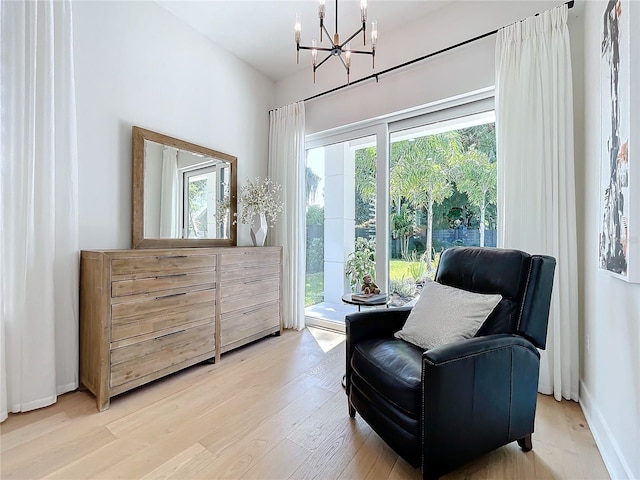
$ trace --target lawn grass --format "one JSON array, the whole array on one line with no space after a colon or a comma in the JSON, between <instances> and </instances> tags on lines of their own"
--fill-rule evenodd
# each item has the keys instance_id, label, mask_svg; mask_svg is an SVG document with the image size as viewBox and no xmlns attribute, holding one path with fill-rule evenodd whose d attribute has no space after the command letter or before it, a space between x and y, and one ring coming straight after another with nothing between
<instances>
[{"instance_id":1,"label":"lawn grass","mask_svg":"<svg viewBox=\"0 0 640 480\"><path fill-rule=\"evenodd\" d=\"M306 275L305 282L305 307L311 306L323 301L324 283L324 271Z\"/></svg>"},{"instance_id":2,"label":"lawn grass","mask_svg":"<svg viewBox=\"0 0 640 480\"><path fill-rule=\"evenodd\" d=\"M400 281L404 279L411 279L412 277L409 268L410 262L400 259L390 260L389 270L389 274L390 280L396 280Z\"/></svg>"}]
</instances>

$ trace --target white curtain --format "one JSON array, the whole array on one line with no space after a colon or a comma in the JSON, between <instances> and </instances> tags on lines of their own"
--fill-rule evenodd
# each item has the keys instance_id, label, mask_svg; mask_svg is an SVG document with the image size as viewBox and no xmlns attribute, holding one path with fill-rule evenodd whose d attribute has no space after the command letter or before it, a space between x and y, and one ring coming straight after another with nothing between
<instances>
[{"instance_id":1,"label":"white curtain","mask_svg":"<svg viewBox=\"0 0 640 480\"><path fill-rule=\"evenodd\" d=\"M305 327L304 314L305 246L305 150L304 146L305 136L305 111L303 101L270 111L270 130L268 176L283 186L282 192L284 204L283 216L269 231L269 244L283 246L283 265L284 327L300 330Z\"/></svg>"},{"instance_id":2,"label":"white curtain","mask_svg":"<svg viewBox=\"0 0 640 480\"><path fill-rule=\"evenodd\" d=\"M0 420L6 419L8 412L27 411L54 403L57 395L78 388L78 274L79 270L77 181L78 175L71 5L69 1L41 0L37 2L0 2L2 77L1 109L2 153L0 190L2 201L0 224L0 374Z\"/></svg>"},{"instance_id":3,"label":"white curtain","mask_svg":"<svg viewBox=\"0 0 640 480\"><path fill-rule=\"evenodd\" d=\"M567 24L568 6L564 5L499 30L496 47L496 125L498 164L498 192L499 242L501 246L554 256L557 260L546 350L542 354L539 389L541 393L552 394L559 400L563 397L578 400L579 377L576 218L574 171L572 80L570 46Z\"/></svg>"},{"instance_id":4,"label":"white curtain","mask_svg":"<svg viewBox=\"0 0 640 480\"><path fill-rule=\"evenodd\" d=\"M163 149L163 156L160 199L160 238L181 238L179 222L179 211L180 207L179 194L179 187L178 164L177 159L178 151L176 148L165 146Z\"/></svg>"}]
</instances>

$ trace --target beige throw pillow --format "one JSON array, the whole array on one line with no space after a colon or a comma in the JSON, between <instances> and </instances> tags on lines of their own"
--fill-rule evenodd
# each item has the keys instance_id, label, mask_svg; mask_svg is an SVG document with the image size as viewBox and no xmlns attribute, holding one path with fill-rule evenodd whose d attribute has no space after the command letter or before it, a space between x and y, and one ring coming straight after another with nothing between
<instances>
[{"instance_id":1,"label":"beige throw pillow","mask_svg":"<svg viewBox=\"0 0 640 480\"><path fill-rule=\"evenodd\" d=\"M403 329L395 333L395 337L409 342L426 349L468 338L472 338L503 297L498 294L480 294L444 285L434 281L426 281L420 296L408 317Z\"/></svg>"}]
</instances>

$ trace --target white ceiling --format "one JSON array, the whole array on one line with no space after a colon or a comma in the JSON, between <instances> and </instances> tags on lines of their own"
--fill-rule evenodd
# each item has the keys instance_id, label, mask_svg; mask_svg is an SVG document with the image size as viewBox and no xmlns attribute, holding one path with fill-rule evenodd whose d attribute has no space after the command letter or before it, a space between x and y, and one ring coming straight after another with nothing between
<instances>
[{"instance_id":1,"label":"white ceiling","mask_svg":"<svg viewBox=\"0 0 640 480\"><path fill-rule=\"evenodd\" d=\"M310 45L312 40L319 38L318 2L314 0L284 0L280 1L266 0L155 0L162 6L222 47L274 80L277 81L309 66L308 52L301 52L301 64L296 66L296 50L294 36L295 13L301 13L302 35L302 45ZM378 20L379 43L393 35L401 35L403 24L416 21L453 0L368 0L368 28L372 20ZM339 0L338 32L343 41L360 27L360 0ZM333 34L335 29L335 0L326 0L326 11L325 24L329 32ZM354 40L353 48L361 48L361 40ZM322 46L329 46L325 38ZM367 50L371 39L367 38Z\"/></svg>"}]
</instances>

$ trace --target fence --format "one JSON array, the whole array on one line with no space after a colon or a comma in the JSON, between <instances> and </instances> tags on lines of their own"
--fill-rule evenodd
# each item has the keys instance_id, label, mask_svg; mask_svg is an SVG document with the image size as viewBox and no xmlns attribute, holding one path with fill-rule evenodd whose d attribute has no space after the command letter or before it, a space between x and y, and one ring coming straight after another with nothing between
<instances>
[{"instance_id":1,"label":"fence","mask_svg":"<svg viewBox=\"0 0 640 480\"><path fill-rule=\"evenodd\" d=\"M434 230L432 235L433 247L436 251L455 245L474 246L480 246L480 233L478 229L447 229L443 230ZM314 273L322 270L324 259L324 225L308 225L306 233L307 273ZM409 241L409 251L416 250L421 253L425 250L426 240L425 236L414 235ZM495 247L497 243L497 230L484 230L485 237L484 246ZM375 236L375 229L356 228L355 237L371 238ZM391 240L391 258L400 258L400 239Z\"/></svg>"},{"instance_id":2,"label":"fence","mask_svg":"<svg viewBox=\"0 0 640 480\"><path fill-rule=\"evenodd\" d=\"M435 230L433 233L432 238L435 245L436 240L449 246L458 244L468 246L480 246L480 231L476 229L448 229L444 230ZM497 230L484 230L484 246L496 247L497 243Z\"/></svg>"}]
</instances>

